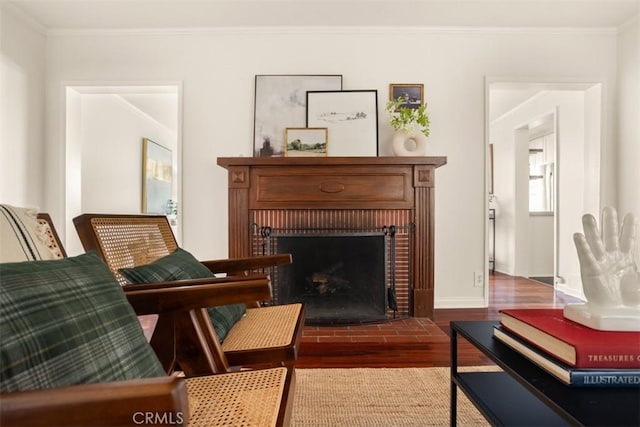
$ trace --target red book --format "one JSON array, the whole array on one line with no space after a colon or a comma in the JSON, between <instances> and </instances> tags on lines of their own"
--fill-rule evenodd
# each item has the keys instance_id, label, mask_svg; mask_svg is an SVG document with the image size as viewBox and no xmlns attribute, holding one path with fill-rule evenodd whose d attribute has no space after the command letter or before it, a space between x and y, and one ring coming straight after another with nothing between
<instances>
[{"instance_id":1,"label":"red book","mask_svg":"<svg viewBox=\"0 0 640 427\"><path fill-rule=\"evenodd\" d=\"M616 332L596 330L565 318L562 309L505 309L500 311L500 322L502 326L532 345L572 367L583 368L640 368L640 332Z\"/></svg>"}]
</instances>

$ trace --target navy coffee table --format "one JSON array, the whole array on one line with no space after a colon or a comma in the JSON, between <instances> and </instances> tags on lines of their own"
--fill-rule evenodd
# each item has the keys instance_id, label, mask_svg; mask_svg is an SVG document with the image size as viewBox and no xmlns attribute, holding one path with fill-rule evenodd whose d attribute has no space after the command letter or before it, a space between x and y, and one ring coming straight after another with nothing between
<instances>
[{"instance_id":1,"label":"navy coffee table","mask_svg":"<svg viewBox=\"0 0 640 427\"><path fill-rule=\"evenodd\" d=\"M518 353L493 337L493 326L498 323L494 321L453 321L451 325L451 427L456 425L457 406L457 388L461 389L489 422L493 425L516 426L550 426L563 425L608 426L640 426L640 388L573 388L565 385ZM503 372L459 372L457 364L458 337L463 337L487 356L501 368Z\"/></svg>"}]
</instances>

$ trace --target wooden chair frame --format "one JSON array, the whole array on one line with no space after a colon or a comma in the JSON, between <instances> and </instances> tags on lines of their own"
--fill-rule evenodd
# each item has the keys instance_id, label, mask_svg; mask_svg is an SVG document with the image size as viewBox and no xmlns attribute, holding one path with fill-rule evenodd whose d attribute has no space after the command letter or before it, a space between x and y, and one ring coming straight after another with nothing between
<instances>
[{"instance_id":1,"label":"wooden chair frame","mask_svg":"<svg viewBox=\"0 0 640 427\"><path fill-rule=\"evenodd\" d=\"M54 425L77 426L121 426L138 424L132 419L134 413L147 412L167 415L167 425L186 425L190 415L189 398L185 379L174 376L74 386L0 394L0 420L3 426L43 426ZM184 313L201 313L208 307L218 305L223 301L236 301L240 299L237 295L238 289L243 293L259 299L270 293L269 279L265 276L241 277L239 282L230 277L207 283L162 283L151 286L142 285L131 292L124 292L137 314L163 314L165 340L173 345L173 355L177 354L176 347L181 344L178 338ZM288 366L274 426L287 426L290 422L295 377L293 367ZM39 218L47 222L64 255L64 249L48 215L40 213ZM227 362L221 354L223 364Z\"/></svg>"},{"instance_id":2,"label":"wooden chair frame","mask_svg":"<svg viewBox=\"0 0 640 427\"><path fill-rule=\"evenodd\" d=\"M54 226L53 227L53 222L49 214L45 213L37 213L37 220L41 225L45 225L48 229L48 233L50 233L50 236L53 242L57 247L63 257L67 257L64 247Z\"/></svg>"},{"instance_id":3,"label":"wooden chair frame","mask_svg":"<svg viewBox=\"0 0 640 427\"><path fill-rule=\"evenodd\" d=\"M107 426L133 425L132 414L139 412L170 413L173 421L180 417L187 421L189 417L188 393L183 379L173 376L166 377L74 386L54 389L0 394L0 418L3 426L54 425L77 426L102 425ZM135 294L129 300L136 312L145 314L160 312L168 314L164 319L181 319L178 313L190 312L217 304L223 287L230 288L235 285L231 282L223 285L211 284L188 286L165 286L159 290L148 289ZM286 379L275 426L289 425L291 415L293 394L295 379L293 367L287 367ZM252 289L268 289L268 279L264 279L240 283ZM177 320L170 329L172 336L176 336L175 331L182 327ZM175 346L180 345L179 341L174 340Z\"/></svg>"},{"instance_id":4,"label":"wooden chair frame","mask_svg":"<svg viewBox=\"0 0 640 427\"><path fill-rule=\"evenodd\" d=\"M125 280L118 272L119 268L137 266L130 258L126 263L112 253L114 244L113 240L106 242L105 229L113 222L119 226L126 225L123 232L121 228L117 239L129 239L126 234L137 227L157 228L155 241L145 248L145 253L151 258L148 263L173 251L179 247L166 217L161 215L83 214L73 219L76 230L86 251L96 251L104 260L121 283L130 301L143 295L150 290L175 287L175 285L197 287L204 284L215 284L218 292L214 306L245 302L249 308L256 308L261 305L257 302L271 299L271 287L256 287L256 281L269 280L265 270L275 266L286 265L292 262L290 254L283 254L232 259L201 261L212 273L226 273L228 277L211 279L199 279L160 283L127 285ZM206 309L194 307L190 310L169 315L162 311L163 307L156 306L152 309L160 314L151 342L163 365L168 372L178 367L189 376L232 371L231 367L242 366L263 367L295 364L304 325L304 307L301 308L291 335L291 340L285 345L273 347L244 349L239 351L224 351L212 326ZM179 325L175 337L166 332L174 323ZM140 306L136 311L139 315L146 314L148 306ZM179 344L175 346L169 340L174 340ZM145 304L151 304L148 299Z\"/></svg>"}]
</instances>

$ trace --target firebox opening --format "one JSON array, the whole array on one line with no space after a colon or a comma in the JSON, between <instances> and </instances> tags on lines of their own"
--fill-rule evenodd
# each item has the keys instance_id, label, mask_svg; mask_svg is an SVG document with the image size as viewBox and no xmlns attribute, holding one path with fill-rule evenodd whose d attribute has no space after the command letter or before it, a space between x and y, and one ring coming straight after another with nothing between
<instances>
[{"instance_id":1,"label":"firebox opening","mask_svg":"<svg viewBox=\"0 0 640 427\"><path fill-rule=\"evenodd\" d=\"M292 253L294 263L279 270L277 297L279 303L303 302L306 306L306 324L338 324L361 323L386 320L387 306L386 273L386 242L384 233L352 233L348 234L314 235L276 235L277 251L281 253Z\"/></svg>"}]
</instances>

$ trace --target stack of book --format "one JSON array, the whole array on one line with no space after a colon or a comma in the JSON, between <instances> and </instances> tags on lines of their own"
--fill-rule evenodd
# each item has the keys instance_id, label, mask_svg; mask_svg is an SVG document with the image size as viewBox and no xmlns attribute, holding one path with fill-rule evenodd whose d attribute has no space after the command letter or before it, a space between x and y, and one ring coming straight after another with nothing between
<instances>
[{"instance_id":1,"label":"stack of book","mask_svg":"<svg viewBox=\"0 0 640 427\"><path fill-rule=\"evenodd\" d=\"M577 387L640 387L640 332L616 332L596 330L564 318L562 309L506 309L500 311L500 324L494 327L494 337L513 349L567 385Z\"/></svg>"}]
</instances>

